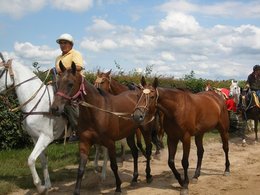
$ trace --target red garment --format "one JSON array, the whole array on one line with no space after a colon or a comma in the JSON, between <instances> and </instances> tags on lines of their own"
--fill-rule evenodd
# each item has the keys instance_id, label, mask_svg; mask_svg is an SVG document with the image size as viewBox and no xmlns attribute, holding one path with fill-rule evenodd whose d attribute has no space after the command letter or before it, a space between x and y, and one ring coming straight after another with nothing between
<instances>
[{"instance_id":1,"label":"red garment","mask_svg":"<svg viewBox=\"0 0 260 195\"><path fill-rule=\"evenodd\" d=\"M234 98L230 98L226 100L227 110L230 111L236 112L236 104L233 99Z\"/></svg>"},{"instance_id":2,"label":"red garment","mask_svg":"<svg viewBox=\"0 0 260 195\"><path fill-rule=\"evenodd\" d=\"M221 91L223 95L224 95L226 99L229 99L229 96L230 90L229 90L225 88L221 88Z\"/></svg>"}]
</instances>

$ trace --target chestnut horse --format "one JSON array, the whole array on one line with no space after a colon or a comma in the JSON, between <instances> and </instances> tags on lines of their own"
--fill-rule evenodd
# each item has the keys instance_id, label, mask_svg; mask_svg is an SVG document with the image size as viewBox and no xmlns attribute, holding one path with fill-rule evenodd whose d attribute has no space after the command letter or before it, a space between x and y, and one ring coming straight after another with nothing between
<instances>
[{"instance_id":1,"label":"chestnut horse","mask_svg":"<svg viewBox=\"0 0 260 195\"><path fill-rule=\"evenodd\" d=\"M136 128L140 127L146 144L146 154L147 158L146 165L146 179L148 183L152 181L152 178L150 166L150 159L152 146L151 141L151 133L149 128L141 126L134 121L131 116L138 100L137 92L129 90L115 96L97 88L84 79L84 78L80 73L76 71L76 66L73 62L70 70L66 70L62 63L60 63L60 67L63 73L60 76L58 83L58 91L55 96L51 109L53 113L58 115L62 113L66 104L79 102L79 116L78 123L79 145L80 159L75 189L74 194L80 194L80 190L82 179L87 162L90 150L93 144L101 144L108 148L108 151L110 159L110 165L115 177L116 183L116 188L115 192L121 192L121 181L118 172L118 168L116 160L116 154L115 141L125 138L134 133ZM134 143L129 143L134 160L134 170L132 182L137 182L138 172L137 162L138 158L138 150L136 150L132 147ZM146 121L148 127L150 121ZM82 101L78 100L81 96Z\"/></svg>"},{"instance_id":2,"label":"chestnut horse","mask_svg":"<svg viewBox=\"0 0 260 195\"><path fill-rule=\"evenodd\" d=\"M140 109L144 105L148 105L148 109L155 112L157 108L163 111L164 115L163 127L167 135L167 141L169 153L168 164L182 188L181 193L185 194L188 193L188 186L189 182L188 173L189 161L188 161L191 143L191 137L195 135L195 141L197 148L197 156L198 158L196 170L193 178L197 180L200 175L201 165L204 151L203 144L203 137L205 132L217 128L221 136L226 160L225 163L225 175L229 174L230 168L229 155L228 157L229 147L228 139L229 121L228 112L223 98L213 91L202 92L195 94L188 91L177 89L171 89L158 87L158 80L156 77L152 85L147 85L145 80L143 77L141 83L144 88L143 94L139 100L134 115L135 120L141 123L146 120L150 120L151 115L147 115L144 109ZM174 163L177 146L180 140L182 142L183 152L182 164L184 171L184 180L177 170Z\"/></svg>"},{"instance_id":3,"label":"chestnut horse","mask_svg":"<svg viewBox=\"0 0 260 195\"><path fill-rule=\"evenodd\" d=\"M135 85L137 84L130 83L126 85L122 84L116 80L112 77L111 76L111 70L105 73L106 72L100 72L98 69L97 74L97 76L95 82L95 86L109 92L114 95L117 95L125 91L130 90L140 90L140 86ZM160 149L164 147L163 142L164 131L162 127L162 113L157 112L155 116L155 120L153 121L152 132L152 141L155 146L156 146L156 150L155 154L159 154L160 153ZM145 157L145 152L142 145L141 137L141 133L140 129L137 129L136 132L137 145L140 150Z\"/></svg>"}]
</instances>

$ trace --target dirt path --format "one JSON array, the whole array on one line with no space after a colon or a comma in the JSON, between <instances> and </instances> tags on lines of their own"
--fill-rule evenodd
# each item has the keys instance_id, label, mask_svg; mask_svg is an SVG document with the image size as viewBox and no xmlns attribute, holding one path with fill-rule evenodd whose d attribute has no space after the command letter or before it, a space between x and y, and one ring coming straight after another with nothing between
<instances>
[{"instance_id":1,"label":"dirt path","mask_svg":"<svg viewBox=\"0 0 260 195\"><path fill-rule=\"evenodd\" d=\"M224 154L220 140L209 140L204 145L205 150L202 167L201 174L197 183L189 185L189 195L196 195L260 195L260 143L254 144L254 134L250 134L248 137L248 141L246 147L241 147L241 139L237 138L230 139L230 154L231 172L230 176L223 176L224 168ZM148 195L180 195L180 187L169 168L167 162L167 149L164 149L159 158L153 158L151 163L152 173L154 179L151 184L146 184L145 177L145 159L142 157L139 158L139 183L133 187L129 185L132 177L132 167L133 167L131 158L123 163L123 165L119 163L119 171L122 182L122 194L135 195L139 194ZM114 185L115 181L112 173L108 167L108 177L106 181L101 182L98 174L91 172L87 174L82 185L81 194L89 194L93 195L104 194L114 194ZM75 181L68 183L53 183L54 188L48 193L51 195L69 195L73 193ZM191 178L193 174L196 164L196 148L194 145L194 141L192 141L192 147L190 155L190 165L189 172ZM28 194L26 195L36 194L34 189L20 190L11 194L13 195ZM176 157L176 165L178 169L182 170L181 163L182 150L179 150Z\"/></svg>"}]
</instances>

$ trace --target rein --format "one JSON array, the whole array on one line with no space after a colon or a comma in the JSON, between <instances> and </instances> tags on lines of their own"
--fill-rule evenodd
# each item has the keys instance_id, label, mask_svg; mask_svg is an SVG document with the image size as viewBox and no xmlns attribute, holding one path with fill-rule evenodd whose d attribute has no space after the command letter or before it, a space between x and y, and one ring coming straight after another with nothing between
<instances>
[{"instance_id":1,"label":"rein","mask_svg":"<svg viewBox=\"0 0 260 195\"><path fill-rule=\"evenodd\" d=\"M33 100L39 92L44 85L45 87L45 82L47 79L50 73L50 69L49 69L45 78L38 90L30 97L32 98L30 98L22 104L17 107L10 110L10 111L15 112L17 111L29 103L29 102ZM33 109L34 110L37 106L41 100L45 92L44 90L44 92L39 100L36 105L30 112L31 114ZM16 87L21 85L21 84L20 82L17 86L16 84ZM45 112L43 113L47 113L49 112ZM33 79L28 79L31 80ZM22 84L24 83L23 81ZM33 78L35 78L34 76ZM47 86L46 87L47 89Z\"/></svg>"},{"instance_id":2,"label":"rein","mask_svg":"<svg viewBox=\"0 0 260 195\"><path fill-rule=\"evenodd\" d=\"M87 107L96 109L100 111L115 115L122 118L127 119L131 119L133 114L129 113L115 112L114 112L100 108L86 102L82 101L81 103L80 101L80 105ZM130 117L125 117L128 116Z\"/></svg>"},{"instance_id":3,"label":"rein","mask_svg":"<svg viewBox=\"0 0 260 195\"><path fill-rule=\"evenodd\" d=\"M4 93L8 93L12 90L19 86L36 78L37 78L36 74L35 76L24 81L20 83L15 85L14 82L14 75L12 67L12 61L10 58L5 64L5 60L4 60L2 55L0 52L0 57L2 60L2 64L1 62L0 66L4 66L4 70L0 73L0 78L2 77L4 73L6 73L6 77L5 81L6 89L4 92ZM50 70L48 70L48 72L44 81L39 88L32 96L32 97L27 100L27 101L20 105L15 108L9 109L10 111L15 112L19 110L26 105L32 100L34 99L41 89L45 84L44 84L48 77L50 72ZM46 115L50 115L50 113L48 112L33 112L33 110L37 107L41 100L47 89L47 85L46 88L41 96L41 97L36 104L31 110L30 112L21 112L26 115L23 119L24 120L27 116L32 115L41 115L45 114ZM9 89L7 86L7 75L8 71L13 83L12 85ZM50 103L50 95L48 90L49 98L49 105Z\"/></svg>"}]
</instances>

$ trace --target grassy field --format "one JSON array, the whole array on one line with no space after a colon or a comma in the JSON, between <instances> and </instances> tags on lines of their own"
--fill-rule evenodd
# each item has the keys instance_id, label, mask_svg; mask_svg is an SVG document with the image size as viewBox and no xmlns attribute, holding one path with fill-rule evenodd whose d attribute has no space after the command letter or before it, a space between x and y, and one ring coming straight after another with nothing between
<instances>
[{"instance_id":1,"label":"grassy field","mask_svg":"<svg viewBox=\"0 0 260 195\"><path fill-rule=\"evenodd\" d=\"M0 195L5 195L13 191L18 188L26 189L30 188L34 188L31 174L29 168L27 164L27 160L33 148L26 148L26 149L6 151L0 151ZM55 182L76 180L77 168L72 168L66 168L70 165L74 165L74 167L77 167L78 163L78 143L72 143L64 145L60 143L52 143L47 149L46 153L48 157L48 161L50 177L52 182ZM214 131L206 134L204 140L214 140L219 138L219 134ZM42 179L42 173L40 163L38 159L36 163L37 171ZM90 160L92 161L94 157L94 147L91 151ZM117 147L118 155L120 152L120 147L118 144ZM92 163L90 163L87 168L92 169ZM126 153L130 153L129 148ZM155 149L155 147L152 148Z\"/></svg>"}]
</instances>

